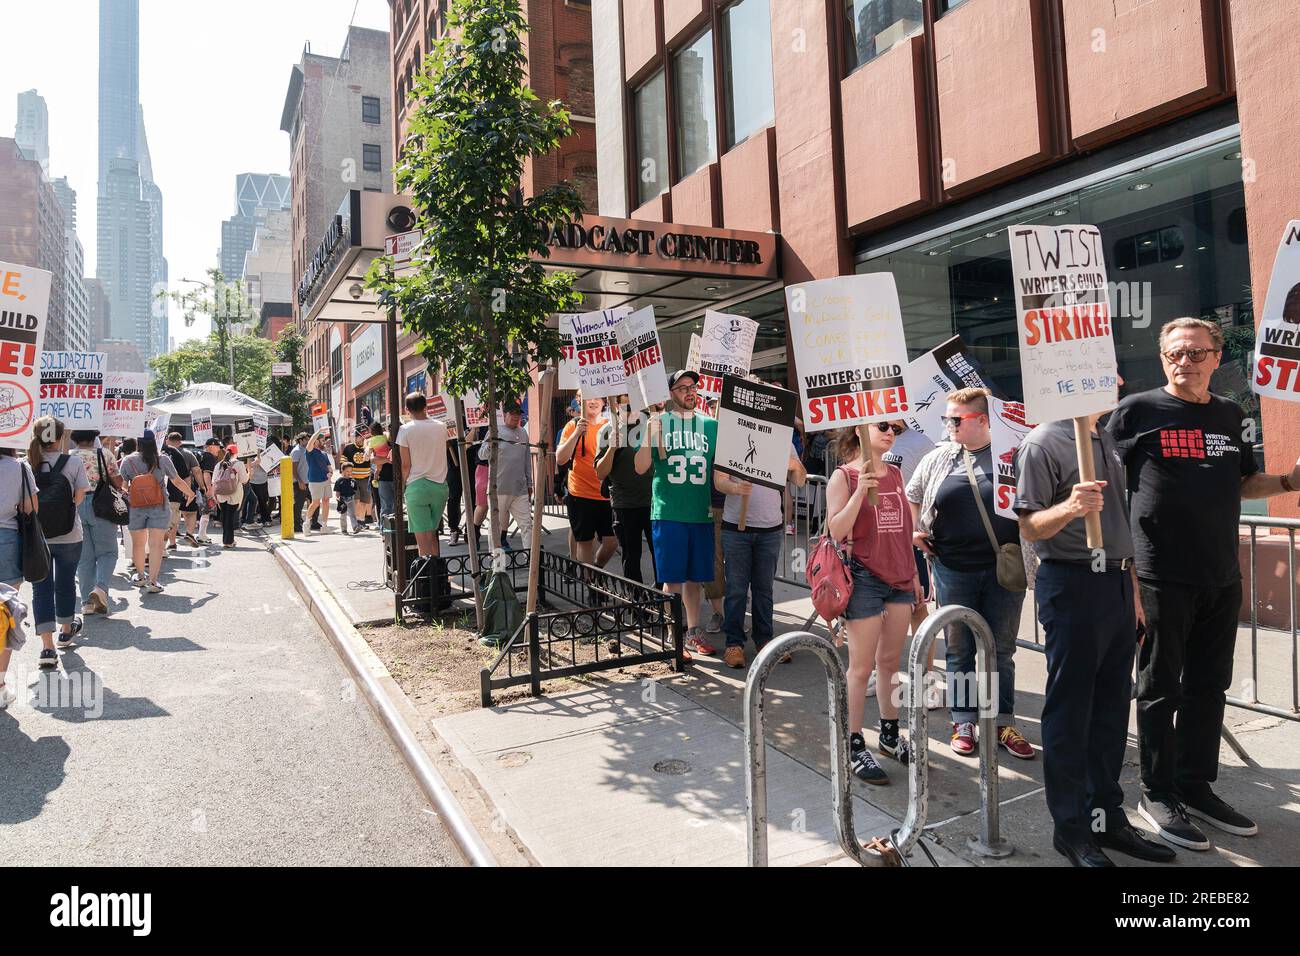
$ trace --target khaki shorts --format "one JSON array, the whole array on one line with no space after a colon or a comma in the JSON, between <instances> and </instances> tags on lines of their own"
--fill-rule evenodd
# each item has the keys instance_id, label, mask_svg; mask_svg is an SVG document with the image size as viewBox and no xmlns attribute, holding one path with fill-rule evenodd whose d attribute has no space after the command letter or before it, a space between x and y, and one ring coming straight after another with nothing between
<instances>
[{"instance_id":1,"label":"khaki shorts","mask_svg":"<svg viewBox=\"0 0 1300 956\"><path fill-rule=\"evenodd\" d=\"M169 522L168 531L178 529L180 524L181 504L176 502L168 502L169 516Z\"/></svg>"}]
</instances>

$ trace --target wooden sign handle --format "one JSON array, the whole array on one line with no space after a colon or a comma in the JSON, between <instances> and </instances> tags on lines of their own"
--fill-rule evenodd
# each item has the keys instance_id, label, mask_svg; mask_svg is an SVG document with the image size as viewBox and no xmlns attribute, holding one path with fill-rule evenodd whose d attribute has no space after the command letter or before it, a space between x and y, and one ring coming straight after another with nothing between
<instances>
[{"instance_id":1,"label":"wooden sign handle","mask_svg":"<svg viewBox=\"0 0 1300 956\"><path fill-rule=\"evenodd\" d=\"M749 494L741 497L739 517L737 524L738 531L746 531L747 514L749 503Z\"/></svg>"},{"instance_id":2,"label":"wooden sign handle","mask_svg":"<svg viewBox=\"0 0 1300 956\"><path fill-rule=\"evenodd\" d=\"M1081 482L1095 482L1095 465L1091 440L1091 431L1087 417L1078 417L1073 419L1077 454L1077 459ZM1085 515L1085 527L1088 549L1100 549L1104 548L1100 513L1091 512Z\"/></svg>"},{"instance_id":3,"label":"wooden sign handle","mask_svg":"<svg viewBox=\"0 0 1300 956\"><path fill-rule=\"evenodd\" d=\"M857 432L860 445L861 461L869 463L873 475L877 470L877 465L870 441L870 431L871 425L858 425ZM879 499L877 491L873 488L868 491L867 503L871 507L878 507Z\"/></svg>"}]
</instances>

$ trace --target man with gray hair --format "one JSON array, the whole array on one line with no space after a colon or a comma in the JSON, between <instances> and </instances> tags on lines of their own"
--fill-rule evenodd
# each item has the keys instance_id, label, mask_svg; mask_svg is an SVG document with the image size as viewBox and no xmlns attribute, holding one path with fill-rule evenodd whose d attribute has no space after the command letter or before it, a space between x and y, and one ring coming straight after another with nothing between
<instances>
[{"instance_id":1,"label":"man with gray hair","mask_svg":"<svg viewBox=\"0 0 1300 956\"><path fill-rule=\"evenodd\" d=\"M1107 425L1124 462L1131 496L1131 524L1145 633L1139 656L1137 707L1142 786L1139 814L1168 842L1187 849L1208 850L1211 843L1189 815L1236 836L1257 834L1257 824L1214 794L1210 786L1217 778L1220 734L1232 669L1242 588L1238 549L1238 523L1242 498L1263 498L1300 489L1300 462L1286 475L1266 475L1258 469L1243 412L1234 401L1210 393L1211 375L1219 367L1224 338L1218 323L1185 316L1166 323L1158 341L1167 384L1123 399Z\"/></svg>"}]
</instances>

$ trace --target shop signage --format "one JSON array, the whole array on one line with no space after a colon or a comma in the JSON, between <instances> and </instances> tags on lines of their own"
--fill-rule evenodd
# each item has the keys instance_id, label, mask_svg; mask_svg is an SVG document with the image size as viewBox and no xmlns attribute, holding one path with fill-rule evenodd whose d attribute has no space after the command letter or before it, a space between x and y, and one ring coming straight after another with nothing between
<instances>
[{"instance_id":1,"label":"shop signage","mask_svg":"<svg viewBox=\"0 0 1300 956\"><path fill-rule=\"evenodd\" d=\"M547 229L544 238L549 250L548 260L559 264L614 269L690 271L701 275L714 274L772 279L778 276L777 237L773 234L588 216L577 222L554 225Z\"/></svg>"},{"instance_id":2,"label":"shop signage","mask_svg":"<svg viewBox=\"0 0 1300 956\"><path fill-rule=\"evenodd\" d=\"M309 298L317 281L323 277L338 248L345 242L348 232L344 225L344 217L340 214L336 214L331 222L315 252L307 264L297 290L298 302L301 307Z\"/></svg>"},{"instance_id":3,"label":"shop signage","mask_svg":"<svg viewBox=\"0 0 1300 956\"><path fill-rule=\"evenodd\" d=\"M365 381L382 371L383 367L382 325L370 324L351 342L351 381L354 388L361 386Z\"/></svg>"}]
</instances>

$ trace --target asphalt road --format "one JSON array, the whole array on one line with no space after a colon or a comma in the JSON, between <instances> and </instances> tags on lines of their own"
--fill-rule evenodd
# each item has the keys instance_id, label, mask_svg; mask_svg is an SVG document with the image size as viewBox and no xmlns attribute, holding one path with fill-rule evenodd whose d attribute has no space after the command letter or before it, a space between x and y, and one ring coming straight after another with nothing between
<instances>
[{"instance_id":1,"label":"asphalt road","mask_svg":"<svg viewBox=\"0 0 1300 956\"><path fill-rule=\"evenodd\" d=\"M273 557L247 537L233 551L188 549L165 563L162 595L143 595L117 577L112 586L113 614L89 618L80 643L63 653L58 674L37 674L39 643L33 635L14 656L8 679L21 698L0 715L0 857L6 865L459 865L460 861L443 828Z\"/></svg>"}]
</instances>

